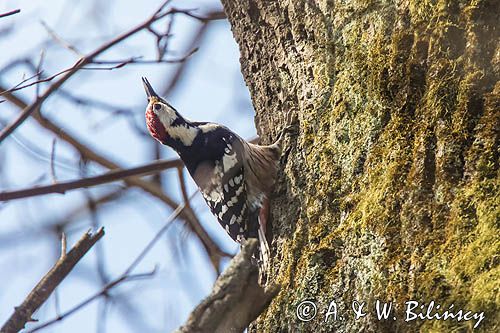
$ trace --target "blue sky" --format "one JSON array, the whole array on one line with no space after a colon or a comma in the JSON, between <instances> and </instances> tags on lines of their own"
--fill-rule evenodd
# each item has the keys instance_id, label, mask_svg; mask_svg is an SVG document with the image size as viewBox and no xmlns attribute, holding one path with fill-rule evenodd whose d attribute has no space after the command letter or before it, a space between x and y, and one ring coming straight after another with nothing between
<instances>
[{"instance_id":1,"label":"blue sky","mask_svg":"<svg viewBox=\"0 0 500 333\"><path fill-rule=\"evenodd\" d=\"M16 59L28 57L37 61L41 50L45 49L44 71L50 75L71 66L77 59L76 55L57 44L43 45L50 38L40 22L44 21L65 40L75 45L85 53L144 20L158 7L160 1L26 1L0 2L0 13L21 7L22 13L0 20L0 30L12 27L12 33L0 35L0 69ZM159 270L153 279L127 283L115 291L115 295L125 295L137 314L123 311L124 305L110 306L106 322L107 332L141 332L141 320L150 331L166 332L177 328L186 318L190 311L210 290L216 276L197 240L177 223L137 267L136 273L149 271L158 264ZM56 236L43 231L44 226L62 219L70 210L84 205L87 195L96 196L119 187L119 182L82 191L69 192L65 195L49 195L0 205L0 285L9 287L0 289L0 322L4 322L58 256L59 242ZM197 53L193 55L178 87L168 99L179 111L190 119L216 121L228 126L244 137L255 137L252 105L240 73L238 48L233 38L227 21L217 21L212 24ZM151 139L139 135L126 118L93 108L77 106L54 94L44 105L42 113L94 148L126 168L152 161ZM157 200L137 189L133 189L117 202L105 206L100 212L97 223L105 227L106 235L100 242L108 276L113 279L123 271L163 225L171 211ZM162 90L176 66L165 64L133 65L111 71L83 71L64 84L63 89L76 95L130 108L133 112L133 119L145 130L143 118L146 101L140 77L145 75L158 91ZM10 137L0 145L0 190L52 183L49 163L54 135L44 130L34 121L28 120ZM101 289L96 271L96 251L95 247L58 288L59 308L63 311ZM139 55L151 60L155 55L154 40L150 34L143 32L103 55L100 59L123 59ZM98 301L62 322L48 328L45 332L88 332L97 329ZM58 181L80 177L78 169L79 157L74 149L60 140L56 140L56 173ZM210 214L201 197L197 196L192 205L205 227L223 249L234 254L239 248L225 233ZM179 57L185 54L188 41L200 23L190 18L177 16L175 22L171 44L172 57ZM72 245L92 223L89 214L81 214L68 233L68 244ZM12 86L31 74L24 66L0 75L0 84ZM199 8L200 13L207 9L222 8L217 1L177 1L172 4L179 8ZM175 171L166 171L165 191L180 201ZM35 316L41 323L57 314L53 296ZM7 102L0 104L0 122L11 122L19 111ZM92 176L106 170L90 162L87 173ZM18 95L29 101L33 100L35 89L25 89ZM163 147L162 158L174 158L174 153L167 147ZM196 189L188 176L190 193Z\"/></svg>"}]
</instances>

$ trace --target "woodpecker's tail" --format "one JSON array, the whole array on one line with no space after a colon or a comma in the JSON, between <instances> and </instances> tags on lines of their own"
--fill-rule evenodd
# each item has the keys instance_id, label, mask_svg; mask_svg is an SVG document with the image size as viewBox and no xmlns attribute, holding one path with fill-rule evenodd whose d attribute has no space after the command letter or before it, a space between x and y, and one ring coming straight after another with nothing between
<instances>
[{"instance_id":1,"label":"woodpecker's tail","mask_svg":"<svg viewBox=\"0 0 500 333\"><path fill-rule=\"evenodd\" d=\"M268 272L270 263L270 250L267 239L265 233L265 232L262 226L260 226L258 232L259 245L260 267L259 274L261 277L261 282L264 275Z\"/></svg>"}]
</instances>

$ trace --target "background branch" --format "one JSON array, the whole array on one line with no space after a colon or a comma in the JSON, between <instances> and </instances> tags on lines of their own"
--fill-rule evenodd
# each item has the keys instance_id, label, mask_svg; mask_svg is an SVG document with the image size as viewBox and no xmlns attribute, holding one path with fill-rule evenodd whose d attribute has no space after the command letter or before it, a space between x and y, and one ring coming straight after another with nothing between
<instances>
[{"instance_id":1,"label":"background branch","mask_svg":"<svg viewBox=\"0 0 500 333\"><path fill-rule=\"evenodd\" d=\"M17 10L13 10L5 13L0 14L0 18L1 18L13 15L18 13L22 10L19 9L15 9Z\"/></svg>"},{"instance_id":2,"label":"background branch","mask_svg":"<svg viewBox=\"0 0 500 333\"><path fill-rule=\"evenodd\" d=\"M142 23L102 45L95 50L77 60L77 62L71 67L63 71L65 73L60 79L55 82L40 96L31 104L25 108L23 110L16 120L14 121L0 132L0 143L7 137L29 117L34 112L39 109L44 101L79 70L92 63L95 58L109 49L114 46L140 31L148 27L155 22L169 15L180 13L182 13L199 20L206 20L206 18L201 18L193 16L189 11L181 10L173 8L165 12L161 13L162 9L171 1L165 1L155 13Z\"/></svg>"},{"instance_id":3,"label":"background branch","mask_svg":"<svg viewBox=\"0 0 500 333\"><path fill-rule=\"evenodd\" d=\"M89 297L85 300L64 313L59 315L55 318L48 321L29 331L31 333L42 329L64 319L92 302L98 298L105 295L112 289L124 282L141 278L149 277L155 274L156 268L149 273L137 274L132 275L131 273L144 258L147 254L171 226L174 221L178 218L180 214L187 207L187 203L182 203L171 214L164 225L148 243L125 270L125 271L112 281L108 283L97 293ZM189 197L189 201L198 193L196 192Z\"/></svg>"},{"instance_id":4,"label":"background branch","mask_svg":"<svg viewBox=\"0 0 500 333\"><path fill-rule=\"evenodd\" d=\"M73 135L62 129L55 123L37 112L33 114L33 117L41 126L57 135L62 140L72 145L75 149L79 151L83 158L93 161L109 169L123 169L118 164L99 154L83 143ZM192 210L184 210L181 214L182 218L187 221L190 228L200 239L208 255L215 270L218 271L221 257L227 256L212 239L205 230ZM162 189L156 184L134 177L132 177L125 180L126 184L130 186L137 186L166 204L174 210L178 205L174 200L164 193ZM28 104L11 92L7 92L4 96L10 102L22 109L26 108ZM6 90L0 84L0 91Z\"/></svg>"},{"instance_id":5,"label":"background branch","mask_svg":"<svg viewBox=\"0 0 500 333\"><path fill-rule=\"evenodd\" d=\"M33 112L0 145L0 190L0 218L4 231L0 232L0 245L6 277L24 276L33 277L9 282L9 288L2 291L1 326L39 280L59 258L61 233L76 241L86 229L102 225L111 226L117 243L102 242L95 244L90 260L82 261L58 287L33 316L41 322L27 324L23 332L47 331L64 321L64 331L78 326L97 333L116 330L116 324L140 332L171 331L179 326L195 304L190 301L204 296L228 260L221 260L226 256L231 258L237 247L210 216L201 198L191 201L188 194L195 188L182 164L165 173L141 170L135 166L158 168L150 163L171 157L171 151L153 140L147 131L143 116L145 101L137 76L155 74L174 103L183 98L183 85L212 83L214 71L224 76L222 91L214 83L199 93L210 95L217 101L210 115L200 112L207 104L197 102L182 109L217 121L221 112L252 124L250 103L234 105L248 99L247 93L241 94L242 99L227 98L227 91L245 89L240 74L235 45L227 22L211 22L226 18L218 0L209 0L196 10L180 10L166 6L169 1L157 0L164 5L156 10L133 2L124 3L91 1L76 6L65 0L55 6L30 3L22 21L7 19L0 29L0 41L9 49L8 56L0 66L0 101L1 105L0 132L5 131L31 107ZM124 267L115 266L117 256L123 259L126 254L115 249L123 244L138 254L145 245L140 243L143 235L150 239L155 235L156 246L149 252L150 244L140 256L146 258L125 279L122 275ZM169 14L91 60L88 55L114 39L119 31L128 31L149 17ZM147 283L138 282L122 287L122 282L148 275L136 274L148 260L165 267ZM173 211L179 216L161 231L165 216ZM114 15L116 8L144 14L124 17ZM143 302L145 293L161 291L167 295ZM67 74L74 71L71 80L55 87ZM24 26L36 29L37 33L27 35ZM219 42L210 44L206 38L215 35ZM252 135L253 129L244 127L242 135ZM40 195L74 190L66 195ZM165 318L151 321L146 313ZM81 284L91 286L93 290L89 295ZM91 188L91 186L117 180L112 184ZM164 314L161 306L174 307ZM203 284L191 285L201 277ZM32 256L37 256L37 265L32 264ZM177 211L179 201L185 206ZM43 98L38 107L32 106Z\"/></svg>"},{"instance_id":6,"label":"background branch","mask_svg":"<svg viewBox=\"0 0 500 333\"><path fill-rule=\"evenodd\" d=\"M60 258L45 276L39 282L26 298L20 306L16 307L14 312L0 330L1 333L15 333L24 328L25 324L29 321L35 321L32 318L33 313L45 302L55 289L64 279L85 254L93 247L96 242L104 236L104 229L100 228L95 234L91 234L90 231L86 232L68 253L64 253L65 245L65 241L63 236L62 245L62 249Z\"/></svg>"},{"instance_id":7,"label":"background branch","mask_svg":"<svg viewBox=\"0 0 500 333\"><path fill-rule=\"evenodd\" d=\"M93 186L126 179L133 176L142 176L167 169L172 168L182 168L183 164L179 159L172 159L174 160L158 161L142 166L123 170L113 170L101 175L85 178L78 179L73 181L59 182L55 184L44 186L37 186L25 189L7 192L0 192L0 201L19 199L53 193L57 193L64 194L66 191Z\"/></svg>"},{"instance_id":8,"label":"background branch","mask_svg":"<svg viewBox=\"0 0 500 333\"><path fill-rule=\"evenodd\" d=\"M146 273L130 275L123 275L107 284L104 288L97 293L91 296L84 301L65 312L59 315L55 318L42 324L41 325L30 330L27 333L35 332L43 329L55 323L64 319L69 316L78 311L98 298L108 293L112 289L124 282L141 279L147 278L152 276L156 273L154 269L153 271Z\"/></svg>"}]
</instances>

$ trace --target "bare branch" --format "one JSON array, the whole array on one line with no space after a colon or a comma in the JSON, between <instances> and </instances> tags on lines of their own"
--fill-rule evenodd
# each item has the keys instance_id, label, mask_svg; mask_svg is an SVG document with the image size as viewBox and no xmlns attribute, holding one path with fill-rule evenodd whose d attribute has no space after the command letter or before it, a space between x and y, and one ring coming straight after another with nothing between
<instances>
[{"instance_id":1,"label":"bare branch","mask_svg":"<svg viewBox=\"0 0 500 333\"><path fill-rule=\"evenodd\" d=\"M133 57L122 60L93 60L88 64L101 65L112 65L108 67L82 67L78 70L97 70L106 71L118 69L130 64L170 64L181 63L185 61L199 49L195 48L191 50L184 56L180 58L172 59L144 60L140 60L142 56ZM7 93L24 89L36 85L37 89L40 83L49 82L60 76L73 70L74 66L58 72L50 76L28 83L25 83L36 77L42 77L42 71L38 71L33 75L23 80L12 88L9 89L0 93L0 96ZM37 93L37 98L39 97Z\"/></svg>"},{"instance_id":2,"label":"bare branch","mask_svg":"<svg viewBox=\"0 0 500 333\"><path fill-rule=\"evenodd\" d=\"M63 232L61 235L61 252L60 257L62 258L66 256L67 252L67 241L66 234Z\"/></svg>"},{"instance_id":3,"label":"bare branch","mask_svg":"<svg viewBox=\"0 0 500 333\"><path fill-rule=\"evenodd\" d=\"M104 236L104 229L100 228L95 234L91 234L90 231L86 232L68 253L62 253L59 259L47 274L39 282L26 298L20 306L16 307L14 312L0 330L3 333L14 333L19 331L24 328L25 324L29 321L33 321L32 316L35 311L45 302L55 289L64 279L85 254L93 247L96 242Z\"/></svg>"},{"instance_id":4,"label":"bare branch","mask_svg":"<svg viewBox=\"0 0 500 333\"><path fill-rule=\"evenodd\" d=\"M131 273L134 268L138 265L155 244L168 229L181 213L185 210L187 206L187 202L178 205L175 210L171 213L167 220L165 224L157 233L136 258L124 272L122 275L127 275ZM198 192L199 191L195 191L188 199L188 203Z\"/></svg>"},{"instance_id":5,"label":"bare branch","mask_svg":"<svg viewBox=\"0 0 500 333\"><path fill-rule=\"evenodd\" d=\"M0 18L1 18L13 15L18 13L22 10L19 9L15 9L17 10L13 10L2 14L0 14Z\"/></svg>"},{"instance_id":6,"label":"bare branch","mask_svg":"<svg viewBox=\"0 0 500 333\"><path fill-rule=\"evenodd\" d=\"M134 116L134 111L130 108L126 108L118 105L114 105L107 102L91 98L87 96L83 97L76 95L72 92L66 90L62 88L57 90L57 94L75 104L94 108L105 111L112 111L112 116L121 115L125 115L130 124L139 134L143 136L147 135L149 138L149 134L144 131L135 121ZM42 51L38 67L37 65L36 67L30 59L17 59L13 61L0 70L0 76L1 76L18 66L26 66L34 73L40 73L38 80L44 79L46 78L41 71L40 63L43 58L42 56L44 52ZM21 109L27 107L27 104L23 102L17 104L13 99L13 103ZM2 88L0 91L0 95L5 94L9 91ZM37 91L41 85L36 85ZM1 125L6 126L2 121ZM37 92L35 96L40 96ZM5 100L1 100L0 103L4 101ZM107 123L105 120L103 123ZM32 146L33 144L28 145Z\"/></svg>"},{"instance_id":7,"label":"bare branch","mask_svg":"<svg viewBox=\"0 0 500 333\"><path fill-rule=\"evenodd\" d=\"M157 64L164 63L169 64L180 63L184 62L191 56L198 51L198 48L192 48L188 53L180 58L174 59L163 59L145 60L141 60L142 57L138 56L139 57L132 57L128 59L120 60L97 60L92 62L92 64L103 65L116 65L108 68L85 68L88 69L97 69L110 70L120 68L126 65L131 64Z\"/></svg>"},{"instance_id":8,"label":"bare branch","mask_svg":"<svg viewBox=\"0 0 500 333\"><path fill-rule=\"evenodd\" d=\"M90 297L81 303L75 306L69 310L59 315L55 318L40 325L25 333L32 333L38 331L64 319L69 316L83 308L95 300L102 296L107 294L110 290L123 283L123 282L132 281L152 277L156 272L154 269L153 271L146 273L136 274L132 275L122 276L117 279L112 281L105 286L102 290Z\"/></svg>"},{"instance_id":9,"label":"bare branch","mask_svg":"<svg viewBox=\"0 0 500 333\"><path fill-rule=\"evenodd\" d=\"M158 64L162 63L169 64L179 63L183 62L198 50L197 47L181 58L173 59L145 60L138 60L142 57L133 57L123 60L96 60L89 63L89 64L102 65L108 64L113 66L105 67L82 67L78 70L113 70L122 68L127 65L132 64ZM12 92L20 90L33 86L37 86L41 83L49 82L66 73L73 71L74 66L56 73L50 76L29 83L25 83L36 77L40 77L42 73L40 70L33 75L23 80L12 88L0 93L0 96L9 92Z\"/></svg>"},{"instance_id":10,"label":"bare branch","mask_svg":"<svg viewBox=\"0 0 500 333\"><path fill-rule=\"evenodd\" d=\"M252 256L256 251L258 243L257 239L250 239L243 246L239 254L235 256L228 267L215 283L210 295L200 303L190 315L186 322L176 333L221 332L243 332L248 325L266 308L279 291L280 287L276 284L265 288L258 284L258 267L252 262Z\"/></svg>"},{"instance_id":11,"label":"bare branch","mask_svg":"<svg viewBox=\"0 0 500 333\"><path fill-rule=\"evenodd\" d=\"M57 179L56 175L55 166L56 142L56 138L54 138L52 142L51 156L50 161L50 168L52 181L54 184L57 183Z\"/></svg>"},{"instance_id":12,"label":"bare branch","mask_svg":"<svg viewBox=\"0 0 500 333\"><path fill-rule=\"evenodd\" d=\"M9 232L0 234L0 250L13 245L30 244L40 239L40 235L50 233L50 234L59 235L63 232L69 234L80 231L82 227L76 226L72 228L72 225L87 213L89 208L86 201L83 205L75 207L56 220L52 218L42 219L44 220L29 232L22 228L17 229ZM104 206L112 202L115 203L124 196L126 192L131 187L122 187L106 192L95 199L93 203L96 210L104 208Z\"/></svg>"},{"instance_id":13,"label":"bare branch","mask_svg":"<svg viewBox=\"0 0 500 333\"><path fill-rule=\"evenodd\" d=\"M186 180L184 175L183 168L179 168L181 167L177 168L178 175L181 191L183 197L184 203L188 204L189 200L188 199L186 183Z\"/></svg>"},{"instance_id":14,"label":"bare branch","mask_svg":"<svg viewBox=\"0 0 500 333\"><path fill-rule=\"evenodd\" d=\"M54 184L45 186L33 187L25 189L8 192L0 192L0 201L12 200L54 193L58 193L63 194L68 191L80 188L89 187L125 179L129 177L138 176L143 176L152 173L171 168L178 168L183 166L182 162L178 159L172 159L174 160L160 161L156 161L152 163L138 167L122 170L113 170L101 175L92 177L84 178L72 181L61 182Z\"/></svg>"},{"instance_id":15,"label":"bare branch","mask_svg":"<svg viewBox=\"0 0 500 333\"><path fill-rule=\"evenodd\" d=\"M187 66L187 62L181 62L178 66L176 70L170 78L163 92L163 96L169 96L172 92L178 83ZM203 22L203 24L199 27L194 36L190 44L189 48L193 48L200 44L200 42L206 34L208 26L208 22Z\"/></svg>"},{"instance_id":16,"label":"bare branch","mask_svg":"<svg viewBox=\"0 0 500 333\"><path fill-rule=\"evenodd\" d=\"M46 29L47 32L52 38L55 41L65 48L69 50L81 58L83 55L77 48L63 39L49 27L47 23L43 21L41 21L42 26Z\"/></svg>"},{"instance_id":17,"label":"bare branch","mask_svg":"<svg viewBox=\"0 0 500 333\"><path fill-rule=\"evenodd\" d=\"M181 10L173 8L165 12L161 12L165 5L170 1L165 1L157 12L142 23L128 31L109 41L87 55L81 58L71 67L63 71L64 75L50 86L45 92L30 105L23 109L23 110L16 120L0 132L0 143L28 118L34 112L39 109L45 100L60 87L79 70L91 63L98 56L117 44L121 42L140 31L148 27L155 22L169 15L180 13L193 17L189 11Z\"/></svg>"},{"instance_id":18,"label":"bare branch","mask_svg":"<svg viewBox=\"0 0 500 333\"><path fill-rule=\"evenodd\" d=\"M13 141L29 154L34 158L44 162L50 162L51 158L50 153L45 151L40 147L38 146L38 142L34 142L24 137L19 133L12 137ZM71 165L75 163L74 161L60 157L53 162L59 167L61 167L67 170L77 171L77 168ZM5 126L6 123L0 118L0 125Z\"/></svg>"},{"instance_id":19,"label":"bare branch","mask_svg":"<svg viewBox=\"0 0 500 333\"><path fill-rule=\"evenodd\" d=\"M215 19L221 19L225 18L225 13L222 11L211 11L205 16L210 19L205 20L201 20L202 23L194 35L187 49L193 49L198 46L203 39L206 35L207 29L212 18ZM163 91L163 96L169 96L175 88L186 68L188 62L181 62L165 87Z\"/></svg>"},{"instance_id":20,"label":"bare branch","mask_svg":"<svg viewBox=\"0 0 500 333\"><path fill-rule=\"evenodd\" d=\"M77 207L73 209L67 213L61 218L55 222L50 223L49 225L45 227L46 229L67 230L68 226L77 219L84 214L88 212L89 208L88 204L86 202L85 204ZM113 202L123 196L129 188L127 187L122 187L115 190L110 191L100 196L93 200L93 208L96 210L108 203Z\"/></svg>"},{"instance_id":21,"label":"bare branch","mask_svg":"<svg viewBox=\"0 0 500 333\"><path fill-rule=\"evenodd\" d=\"M25 83L33 79L42 75L42 72L37 71L32 75L24 79L8 90L1 93L0 92L0 96L4 94L5 93L20 90L33 85L37 83L49 81L53 79L55 77L52 77L48 79L39 80L35 81L35 83L26 84L25 86ZM63 73L59 73L55 75L59 75Z\"/></svg>"},{"instance_id":22,"label":"bare branch","mask_svg":"<svg viewBox=\"0 0 500 333\"><path fill-rule=\"evenodd\" d=\"M53 122L38 113L34 113L33 117L41 126L57 135L62 140L67 142L80 152L85 159L93 161L109 169L122 169L119 165L112 161L97 153L81 142L75 137L62 129ZM187 221L189 226L199 238L210 258L212 264L216 270L218 270L220 259L229 255L223 251L219 247L212 239L205 230L192 210L186 210L181 213L182 218ZM137 186L174 209L178 206L176 202L163 192L163 190L156 184L134 177L124 180L129 186ZM5 96L11 103L23 109L28 105L18 97L11 93L7 93ZM0 85L0 91L4 90Z\"/></svg>"},{"instance_id":23,"label":"bare branch","mask_svg":"<svg viewBox=\"0 0 500 333\"><path fill-rule=\"evenodd\" d=\"M192 13L192 11L187 11L184 13L185 15L200 21L202 22L206 22L216 20L222 20L227 18L224 11L220 10L216 11L213 11L204 16L197 15Z\"/></svg>"},{"instance_id":24,"label":"bare branch","mask_svg":"<svg viewBox=\"0 0 500 333\"><path fill-rule=\"evenodd\" d=\"M27 332L30 333L37 331L64 319L70 315L76 312L100 297L107 294L113 288L126 281L135 280L151 276L156 272L156 267L151 273L131 275L131 273L142 260L155 244L164 234L186 207L184 203L178 206L172 213L167 220L165 224L125 270L120 276L109 283L100 291L66 312ZM196 192L191 195L190 200L198 193Z\"/></svg>"},{"instance_id":25,"label":"bare branch","mask_svg":"<svg viewBox=\"0 0 500 333\"><path fill-rule=\"evenodd\" d=\"M78 105L86 106L106 111L110 112L114 115L121 114L131 117L135 114L132 109L127 108L116 105L111 104L105 101L94 99L87 97L81 97L76 95L69 91L63 89L59 89L58 94L69 101Z\"/></svg>"},{"instance_id":26,"label":"bare branch","mask_svg":"<svg viewBox=\"0 0 500 333\"><path fill-rule=\"evenodd\" d=\"M38 80L41 79L42 75L42 68L44 60L45 55L45 51L42 49L40 53L40 56L38 64L35 71L38 75L37 76ZM38 84L36 87L35 95L35 99L39 97L40 87Z\"/></svg>"},{"instance_id":27,"label":"bare branch","mask_svg":"<svg viewBox=\"0 0 500 333\"><path fill-rule=\"evenodd\" d=\"M150 144L152 145L153 151L153 158L154 160L158 160L162 158L162 148L160 143L155 140L149 140ZM153 175L153 176L151 180L152 182L158 184L158 186L162 187L163 185L163 177L161 173L160 173Z\"/></svg>"}]
</instances>

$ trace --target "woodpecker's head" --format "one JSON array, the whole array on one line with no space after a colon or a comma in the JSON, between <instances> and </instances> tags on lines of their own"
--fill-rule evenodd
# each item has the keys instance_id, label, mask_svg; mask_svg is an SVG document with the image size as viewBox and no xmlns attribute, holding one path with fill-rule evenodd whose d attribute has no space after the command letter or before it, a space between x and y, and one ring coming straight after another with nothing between
<instances>
[{"instance_id":1,"label":"woodpecker's head","mask_svg":"<svg viewBox=\"0 0 500 333\"><path fill-rule=\"evenodd\" d=\"M146 78L142 78L144 86L149 102L146 109L146 121L147 127L151 135L157 140L163 144L168 145L176 149L177 149L179 145L190 146L197 134L198 129L187 120L180 115L172 106L158 95L153 89L151 85Z\"/></svg>"}]
</instances>

